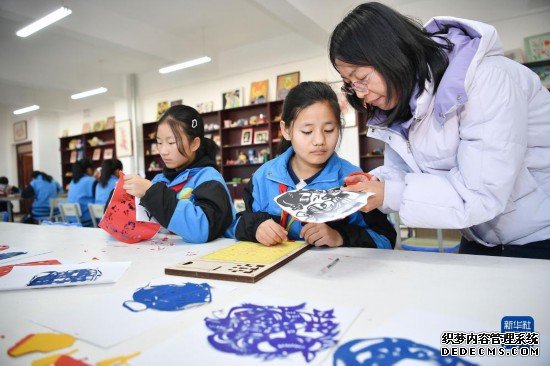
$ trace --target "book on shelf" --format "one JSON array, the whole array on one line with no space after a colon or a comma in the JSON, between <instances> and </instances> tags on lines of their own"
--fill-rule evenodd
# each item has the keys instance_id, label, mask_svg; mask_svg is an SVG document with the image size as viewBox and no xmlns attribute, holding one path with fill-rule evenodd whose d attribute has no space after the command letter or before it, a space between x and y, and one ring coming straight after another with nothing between
<instances>
[{"instance_id":1,"label":"book on shelf","mask_svg":"<svg viewBox=\"0 0 550 366\"><path fill-rule=\"evenodd\" d=\"M112 159L113 157L113 149L111 148L106 148L104 151L103 155L103 159Z\"/></svg>"}]
</instances>

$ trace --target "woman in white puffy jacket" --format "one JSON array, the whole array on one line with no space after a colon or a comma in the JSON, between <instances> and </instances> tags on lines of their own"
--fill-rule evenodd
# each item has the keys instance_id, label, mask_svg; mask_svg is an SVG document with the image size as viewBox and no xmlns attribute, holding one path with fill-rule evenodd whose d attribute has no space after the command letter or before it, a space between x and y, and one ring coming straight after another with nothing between
<instances>
[{"instance_id":1,"label":"woman in white puffy jacket","mask_svg":"<svg viewBox=\"0 0 550 366\"><path fill-rule=\"evenodd\" d=\"M367 3L359 6L346 16L331 34L329 58L345 82L343 88L352 107L367 114L368 135L386 142L384 165L372 171L370 177L351 176L346 182L356 184L347 188L354 191L370 191L375 193L363 211L379 208L384 212L398 212L404 224L413 227L462 229L461 253L511 256L550 259L550 92L542 86L537 75L522 65L504 57L502 45L493 26L473 21L448 17L438 17L429 21L424 27L384 5L377 3Z\"/></svg>"}]
</instances>

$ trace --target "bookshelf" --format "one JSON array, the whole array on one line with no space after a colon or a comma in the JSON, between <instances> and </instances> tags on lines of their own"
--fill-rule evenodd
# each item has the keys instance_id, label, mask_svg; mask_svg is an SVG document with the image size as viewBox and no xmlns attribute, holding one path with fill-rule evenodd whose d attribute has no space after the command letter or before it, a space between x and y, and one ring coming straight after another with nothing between
<instances>
[{"instance_id":1,"label":"bookshelf","mask_svg":"<svg viewBox=\"0 0 550 366\"><path fill-rule=\"evenodd\" d=\"M78 160L86 157L92 161L94 169L101 166L104 159L116 157L115 134L113 129L108 130L96 131L82 134L64 137L60 138L61 167L62 177L62 186L65 190L72 178L72 164Z\"/></svg>"},{"instance_id":2,"label":"bookshelf","mask_svg":"<svg viewBox=\"0 0 550 366\"><path fill-rule=\"evenodd\" d=\"M379 166L383 165L384 159L384 152L385 144L381 141L368 136L369 131L365 122L366 118L364 114L356 111L356 116L358 128L359 142L360 167L363 171L368 172Z\"/></svg>"}]
</instances>

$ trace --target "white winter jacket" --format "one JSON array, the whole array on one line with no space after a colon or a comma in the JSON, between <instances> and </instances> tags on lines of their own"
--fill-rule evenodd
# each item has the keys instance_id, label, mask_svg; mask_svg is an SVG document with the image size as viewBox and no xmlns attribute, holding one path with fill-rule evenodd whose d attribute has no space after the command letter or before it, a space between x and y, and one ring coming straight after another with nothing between
<instances>
[{"instance_id":1,"label":"white winter jacket","mask_svg":"<svg viewBox=\"0 0 550 366\"><path fill-rule=\"evenodd\" d=\"M411 105L413 116L407 135L379 125L384 117L378 116L368 121L368 135L386 143L384 165L371 172L385 182L385 198L381 210L385 212L398 211L403 224L412 227L461 229L465 238L490 246L501 244L524 244L550 238L550 92L542 86L537 75L522 65L504 57L502 46L495 29L489 25L473 21L448 17L436 17L425 25L430 33L449 25L449 38L456 46L449 56L450 63L435 96L431 84Z\"/></svg>"}]
</instances>

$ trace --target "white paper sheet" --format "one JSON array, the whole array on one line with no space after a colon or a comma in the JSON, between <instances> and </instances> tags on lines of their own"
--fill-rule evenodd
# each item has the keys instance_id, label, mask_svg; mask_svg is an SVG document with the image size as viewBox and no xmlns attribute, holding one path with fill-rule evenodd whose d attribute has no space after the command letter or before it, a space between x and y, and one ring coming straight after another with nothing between
<instances>
[{"instance_id":1,"label":"white paper sheet","mask_svg":"<svg viewBox=\"0 0 550 366\"><path fill-rule=\"evenodd\" d=\"M0 252L0 266L8 263L11 264L26 262L28 258L52 252L50 250L28 250L23 248L19 248L10 246L8 249L2 250Z\"/></svg>"},{"instance_id":2,"label":"white paper sheet","mask_svg":"<svg viewBox=\"0 0 550 366\"><path fill-rule=\"evenodd\" d=\"M368 199L374 193L352 192L342 191L339 187L334 189L322 190L301 189L289 191L275 197L274 200L282 209L301 222L320 223L342 219L357 211L366 204Z\"/></svg>"},{"instance_id":3,"label":"white paper sheet","mask_svg":"<svg viewBox=\"0 0 550 366\"><path fill-rule=\"evenodd\" d=\"M198 280L190 281L180 277L168 276L163 276L141 286L120 291L91 302L85 302L69 311L65 309L57 309L47 313L34 315L32 321L57 331L70 334L80 339L104 348L108 348L139 335L145 331L181 315L181 311L193 311L189 308L175 311L162 311L148 308L137 302L132 302L133 296L136 291L143 287L175 284L180 285L187 283L201 284L207 282ZM230 286L216 284L211 286L211 302L217 301L226 294L235 288ZM124 302L135 310L142 309L144 311L134 312L123 306Z\"/></svg>"},{"instance_id":4,"label":"white paper sheet","mask_svg":"<svg viewBox=\"0 0 550 366\"><path fill-rule=\"evenodd\" d=\"M264 364L271 366L276 365L315 365L321 363L328 356L330 349L336 347L333 342L338 340L360 313L361 309L349 307L337 307L314 303L306 303L305 307L299 311L300 316L283 319L281 311L275 312L275 316L269 316L272 312L254 311L254 314L265 313L265 317L252 319L243 314L243 309L236 310L244 304L285 307L291 307L303 304L304 300L272 299L257 295L245 299L212 314L208 318L212 319L230 317L232 321L231 327L236 327L240 323L242 332L232 332L227 329L217 331L230 335L248 333L248 338L231 339L233 345L260 350L255 354L240 355L216 349L208 340L209 335L215 340L214 332L207 327L205 320L199 320L195 326L171 337L169 340L144 352L139 356L131 361L131 365L209 365L240 366ZM290 353L285 357L264 361L265 355L273 355L284 350ZM337 324L334 335L326 336L328 320ZM305 351L309 351L310 362L306 362L306 357L301 351L297 352L295 347L305 346ZM324 335L329 348L320 347L318 340ZM257 344L258 337L261 333L267 337ZM247 330L255 328L254 336ZM312 343L308 343L307 337L313 337ZM301 339L301 343L294 338L293 334ZM333 319L328 315L332 309ZM293 320L297 322L293 325L288 326Z\"/></svg>"},{"instance_id":5,"label":"white paper sheet","mask_svg":"<svg viewBox=\"0 0 550 366\"><path fill-rule=\"evenodd\" d=\"M159 223L141 204L140 206L140 199L139 197L135 197L136 217L136 221L144 222L148 222Z\"/></svg>"},{"instance_id":6,"label":"white paper sheet","mask_svg":"<svg viewBox=\"0 0 550 366\"><path fill-rule=\"evenodd\" d=\"M110 262L94 261L76 264L47 265L41 266L15 266L10 273L0 278L0 290L35 289L35 288L54 287L89 285L111 283L116 283L129 266L131 262Z\"/></svg>"}]
</instances>

